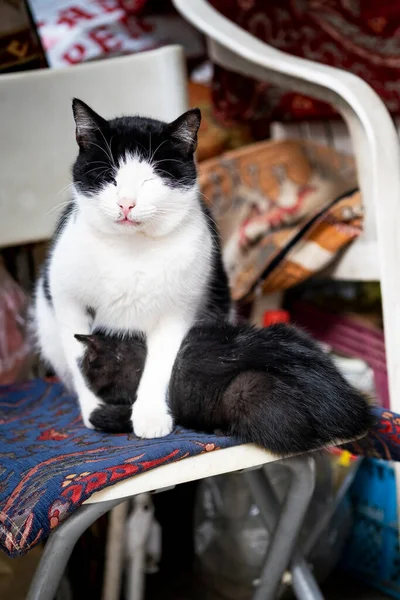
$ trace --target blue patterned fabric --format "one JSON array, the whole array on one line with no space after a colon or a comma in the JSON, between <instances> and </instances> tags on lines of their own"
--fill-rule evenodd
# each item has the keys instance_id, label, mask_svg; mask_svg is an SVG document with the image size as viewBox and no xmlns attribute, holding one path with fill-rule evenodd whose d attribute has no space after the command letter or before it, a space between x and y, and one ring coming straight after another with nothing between
<instances>
[{"instance_id":1,"label":"blue patterned fabric","mask_svg":"<svg viewBox=\"0 0 400 600\"><path fill-rule=\"evenodd\" d=\"M83 426L76 400L67 393L61 384L35 380L22 385L0 387L0 545L11 556L23 554L48 535L50 531L95 492L117 482L161 465L195 455L239 444L234 438L204 434L187 430L176 430L166 438L151 440L139 440L132 434L111 435L88 430ZM349 444L345 447L354 453L400 461L400 417L384 409L375 409L377 420L376 426L364 440Z\"/></svg>"},{"instance_id":2,"label":"blue patterned fabric","mask_svg":"<svg viewBox=\"0 0 400 600\"><path fill-rule=\"evenodd\" d=\"M117 482L161 465L206 452L239 444L236 439L198 433L187 430L176 430L166 438L151 440L139 440L132 434L111 435L88 430L83 425L76 400L67 393L61 384L35 380L22 385L0 387L0 545L11 556L22 555L47 536L51 530L95 492Z\"/></svg>"}]
</instances>

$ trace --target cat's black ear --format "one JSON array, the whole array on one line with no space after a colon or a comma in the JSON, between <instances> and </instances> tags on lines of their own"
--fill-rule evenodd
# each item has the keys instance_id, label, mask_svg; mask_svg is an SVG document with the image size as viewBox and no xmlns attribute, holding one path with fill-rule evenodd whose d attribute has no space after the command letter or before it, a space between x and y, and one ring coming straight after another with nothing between
<instances>
[{"instance_id":1,"label":"cat's black ear","mask_svg":"<svg viewBox=\"0 0 400 600\"><path fill-rule=\"evenodd\" d=\"M95 142L98 131L105 128L108 122L100 116L81 100L74 98L72 105L74 118L76 125L76 141L81 148L89 147L92 142Z\"/></svg>"},{"instance_id":2,"label":"cat's black ear","mask_svg":"<svg viewBox=\"0 0 400 600\"><path fill-rule=\"evenodd\" d=\"M86 355L90 362L94 361L98 356L101 347L101 343L97 336L93 335L75 334L74 337L79 341L85 344L87 351L87 355Z\"/></svg>"},{"instance_id":3,"label":"cat's black ear","mask_svg":"<svg viewBox=\"0 0 400 600\"><path fill-rule=\"evenodd\" d=\"M200 109L196 108L186 112L168 125L169 134L179 145L184 152L189 155L195 152L197 145L197 136L201 121L201 113Z\"/></svg>"}]
</instances>

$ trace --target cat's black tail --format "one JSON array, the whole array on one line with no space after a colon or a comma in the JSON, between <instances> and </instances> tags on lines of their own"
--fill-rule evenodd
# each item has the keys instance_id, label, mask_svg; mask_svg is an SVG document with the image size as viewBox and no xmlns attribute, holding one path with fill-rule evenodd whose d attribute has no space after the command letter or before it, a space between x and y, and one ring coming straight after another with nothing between
<instances>
[{"instance_id":1,"label":"cat's black tail","mask_svg":"<svg viewBox=\"0 0 400 600\"><path fill-rule=\"evenodd\" d=\"M312 390L300 385L287 385L284 380L264 373L248 371L236 377L225 392L223 402L225 406L227 420L230 424L225 431L231 435L235 435L244 442L255 443L279 455L308 451L326 446L333 445L363 436L373 424L366 399L356 391L338 381L331 381L329 387L321 380L320 394L314 394Z\"/></svg>"},{"instance_id":2,"label":"cat's black tail","mask_svg":"<svg viewBox=\"0 0 400 600\"><path fill-rule=\"evenodd\" d=\"M374 423L367 399L347 383L334 366L332 362L308 336L294 328L282 324L261 330L248 326L226 325L195 327L184 341L177 359L170 385L170 401L173 414L177 422L187 427L209 431L218 430L226 434L237 436L243 442L257 444L279 455L308 451L363 436Z\"/></svg>"}]
</instances>

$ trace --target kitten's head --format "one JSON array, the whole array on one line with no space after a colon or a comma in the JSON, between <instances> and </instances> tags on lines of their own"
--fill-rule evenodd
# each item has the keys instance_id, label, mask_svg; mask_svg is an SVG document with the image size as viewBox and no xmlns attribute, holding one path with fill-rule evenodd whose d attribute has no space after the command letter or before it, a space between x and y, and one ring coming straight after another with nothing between
<instances>
[{"instance_id":1,"label":"kitten's head","mask_svg":"<svg viewBox=\"0 0 400 600\"><path fill-rule=\"evenodd\" d=\"M170 124L148 118L136 117L121 117L107 121L97 114L81 100L73 99L73 109L79 154L73 167L73 176L76 195L87 219L101 232L130 235L140 232L156 237L165 235L179 225L195 201L197 195L196 174L194 155L197 143L197 134L201 119L200 109L189 110Z\"/></svg>"},{"instance_id":2,"label":"kitten's head","mask_svg":"<svg viewBox=\"0 0 400 600\"><path fill-rule=\"evenodd\" d=\"M127 399L133 400L143 371L147 351L145 342L142 336L133 334L129 337L123 338L116 336L107 336L101 333L97 333L89 335L76 334L75 338L85 345L85 351L80 364L82 373L93 392L106 402L120 403Z\"/></svg>"}]
</instances>

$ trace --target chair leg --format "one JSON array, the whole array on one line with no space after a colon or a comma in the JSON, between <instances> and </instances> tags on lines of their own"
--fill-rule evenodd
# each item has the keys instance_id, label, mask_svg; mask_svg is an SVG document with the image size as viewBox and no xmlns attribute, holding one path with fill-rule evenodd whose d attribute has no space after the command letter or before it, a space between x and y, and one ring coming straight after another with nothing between
<instances>
[{"instance_id":1,"label":"chair leg","mask_svg":"<svg viewBox=\"0 0 400 600\"><path fill-rule=\"evenodd\" d=\"M27 600L54 600L69 558L76 543L79 538L88 527L100 517L122 502L126 501L126 498L94 504L84 505L73 514L50 535L47 542L41 559L28 593Z\"/></svg>"},{"instance_id":2,"label":"chair leg","mask_svg":"<svg viewBox=\"0 0 400 600\"><path fill-rule=\"evenodd\" d=\"M324 600L324 599L317 582L306 561L302 556L296 553L291 562L290 569L291 567L292 587L297 598L301 600Z\"/></svg>"},{"instance_id":3,"label":"chair leg","mask_svg":"<svg viewBox=\"0 0 400 600\"><path fill-rule=\"evenodd\" d=\"M118 600L121 596L122 578L124 567L126 544L125 533L127 529L128 518L131 508L131 502L129 500L113 508L110 512L107 535L103 587L101 600Z\"/></svg>"},{"instance_id":4,"label":"chair leg","mask_svg":"<svg viewBox=\"0 0 400 600\"><path fill-rule=\"evenodd\" d=\"M262 469L245 473L252 494L260 510L261 515L268 530L272 533L269 547L257 590L252 600L272 600L276 598L285 571L290 563L293 589L297 597L301 600L323 600L320 590L307 564L296 548L296 541L314 490L314 459L309 456L286 459L283 464L292 471L292 481L286 498L282 506L280 504L266 472Z\"/></svg>"}]
</instances>

